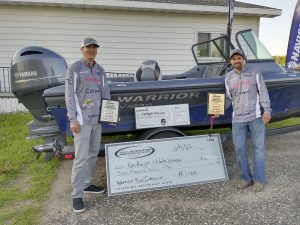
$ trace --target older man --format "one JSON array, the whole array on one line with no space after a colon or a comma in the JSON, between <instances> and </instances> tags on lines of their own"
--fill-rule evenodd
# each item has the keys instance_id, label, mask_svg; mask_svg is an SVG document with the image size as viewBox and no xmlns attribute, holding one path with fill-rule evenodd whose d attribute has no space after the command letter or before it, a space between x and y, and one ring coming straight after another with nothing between
<instances>
[{"instance_id":1,"label":"older man","mask_svg":"<svg viewBox=\"0 0 300 225\"><path fill-rule=\"evenodd\" d=\"M76 212L82 212L86 210L82 199L84 193L101 193L105 192L105 189L91 184L96 164L97 156L100 148L101 132L102 128L98 121L101 102L101 98L110 98L110 94L107 83L104 69L100 65L96 63L95 58L97 54L98 45L96 40L92 38L85 38L81 44L81 51L83 55L82 59L72 64L67 71L65 87L65 99L68 113L67 113L70 124L70 128L74 136L74 141L75 157L72 170L71 182L73 190L72 194L73 202L73 210Z\"/></svg>"}]
</instances>

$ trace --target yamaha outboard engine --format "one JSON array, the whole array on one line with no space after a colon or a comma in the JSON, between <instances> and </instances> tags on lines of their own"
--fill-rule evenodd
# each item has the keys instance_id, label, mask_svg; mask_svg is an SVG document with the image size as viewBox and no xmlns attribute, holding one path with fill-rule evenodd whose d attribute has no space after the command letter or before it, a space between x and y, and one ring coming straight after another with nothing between
<instances>
[{"instance_id":1,"label":"yamaha outboard engine","mask_svg":"<svg viewBox=\"0 0 300 225\"><path fill-rule=\"evenodd\" d=\"M44 102L42 95L45 89L63 84L65 80L65 74L67 69L67 65L63 57L50 50L40 47L29 46L17 51L13 58L11 65L11 89L13 93L18 99L29 111L36 120L45 120L44 116L47 114Z\"/></svg>"},{"instance_id":2,"label":"yamaha outboard engine","mask_svg":"<svg viewBox=\"0 0 300 225\"><path fill-rule=\"evenodd\" d=\"M16 98L27 108L34 118L35 119L28 124L29 134L29 138L41 137L45 139L45 142L54 141L55 138L61 134L56 123L47 112L46 106L42 95L45 89L63 84L65 81L65 74L67 69L67 65L64 58L58 54L48 49L35 46L29 46L23 48L15 53L11 63L11 89Z\"/></svg>"}]
</instances>

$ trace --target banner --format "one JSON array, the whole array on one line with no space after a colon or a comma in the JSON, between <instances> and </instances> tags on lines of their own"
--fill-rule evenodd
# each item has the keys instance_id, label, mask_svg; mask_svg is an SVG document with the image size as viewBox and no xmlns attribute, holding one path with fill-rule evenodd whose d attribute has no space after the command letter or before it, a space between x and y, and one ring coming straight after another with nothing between
<instances>
[{"instance_id":1,"label":"banner","mask_svg":"<svg viewBox=\"0 0 300 225\"><path fill-rule=\"evenodd\" d=\"M231 33L233 20L234 4L234 0L228 0L228 9L227 24L227 35L230 41L231 41Z\"/></svg>"},{"instance_id":2,"label":"banner","mask_svg":"<svg viewBox=\"0 0 300 225\"><path fill-rule=\"evenodd\" d=\"M298 0L297 4L296 5L293 18L291 27L289 40L288 45L287 55L286 60L286 67L291 68L295 68L300 67L299 60L300 62L300 0Z\"/></svg>"}]
</instances>

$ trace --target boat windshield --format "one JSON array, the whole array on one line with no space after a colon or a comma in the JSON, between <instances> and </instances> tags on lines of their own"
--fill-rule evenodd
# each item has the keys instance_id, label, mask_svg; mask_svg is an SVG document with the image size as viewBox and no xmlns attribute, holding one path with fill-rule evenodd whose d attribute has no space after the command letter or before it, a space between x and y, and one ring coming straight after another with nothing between
<instances>
[{"instance_id":1,"label":"boat windshield","mask_svg":"<svg viewBox=\"0 0 300 225\"><path fill-rule=\"evenodd\" d=\"M231 50L231 46L225 36L224 36L209 41L196 44L192 46L192 51L195 59L198 65L201 64L226 62L230 61L228 57Z\"/></svg>"},{"instance_id":2,"label":"boat windshield","mask_svg":"<svg viewBox=\"0 0 300 225\"><path fill-rule=\"evenodd\" d=\"M238 32L236 35L236 42L237 42L240 49L242 49L245 55L247 60L263 60L274 59L265 47L260 41L252 30L246 30L244 31Z\"/></svg>"}]
</instances>

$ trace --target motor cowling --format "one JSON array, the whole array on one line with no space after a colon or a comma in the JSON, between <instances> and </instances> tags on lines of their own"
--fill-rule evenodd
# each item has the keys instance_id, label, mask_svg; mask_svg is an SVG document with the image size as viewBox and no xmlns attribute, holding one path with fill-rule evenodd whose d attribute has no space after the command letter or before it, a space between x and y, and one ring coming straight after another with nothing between
<instances>
[{"instance_id":1,"label":"motor cowling","mask_svg":"<svg viewBox=\"0 0 300 225\"><path fill-rule=\"evenodd\" d=\"M12 92L19 101L28 109L35 119L40 120L45 120L46 110L46 106L42 96L45 89L63 84L65 81L65 77L67 66L65 59L61 56L53 51L42 47L34 46L27 46L16 52L11 61L11 74L10 72L11 88Z\"/></svg>"}]
</instances>

